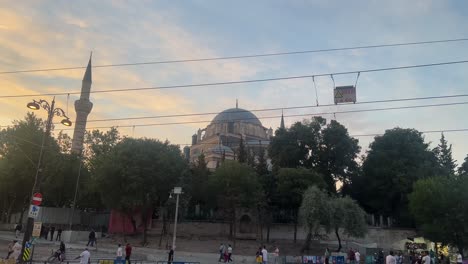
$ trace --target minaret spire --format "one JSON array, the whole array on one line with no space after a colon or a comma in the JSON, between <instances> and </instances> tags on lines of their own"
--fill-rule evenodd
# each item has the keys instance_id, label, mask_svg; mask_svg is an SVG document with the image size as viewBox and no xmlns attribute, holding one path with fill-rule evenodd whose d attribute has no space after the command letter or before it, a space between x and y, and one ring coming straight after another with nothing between
<instances>
[{"instance_id":1,"label":"minaret spire","mask_svg":"<svg viewBox=\"0 0 468 264\"><path fill-rule=\"evenodd\" d=\"M238 99L236 99L236 110L238 107Z\"/></svg>"},{"instance_id":2,"label":"minaret spire","mask_svg":"<svg viewBox=\"0 0 468 264\"><path fill-rule=\"evenodd\" d=\"M84 136L86 128L87 118L92 109L93 105L90 101L90 93L92 81L92 52L91 52L87 67L82 81L82 85L80 99L75 101L76 118L73 138L71 151L76 154L81 154L83 147Z\"/></svg>"},{"instance_id":3,"label":"minaret spire","mask_svg":"<svg viewBox=\"0 0 468 264\"><path fill-rule=\"evenodd\" d=\"M285 129L285 125L284 120L283 111L282 109L281 120L280 125L280 129Z\"/></svg>"}]
</instances>

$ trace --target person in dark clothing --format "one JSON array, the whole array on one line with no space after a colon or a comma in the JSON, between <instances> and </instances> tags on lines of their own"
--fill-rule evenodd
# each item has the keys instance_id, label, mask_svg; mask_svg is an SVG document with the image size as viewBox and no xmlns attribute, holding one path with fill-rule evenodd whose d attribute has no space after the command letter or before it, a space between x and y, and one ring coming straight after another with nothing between
<instances>
[{"instance_id":1,"label":"person in dark clothing","mask_svg":"<svg viewBox=\"0 0 468 264\"><path fill-rule=\"evenodd\" d=\"M47 241L49 231L49 227L45 226L44 225L43 231L44 229L44 237Z\"/></svg>"},{"instance_id":2,"label":"person in dark clothing","mask_svg":"<svg viewBox=\"0 0 468 264\"><path fill-rule=\"evenodd\" d=\"M55 226L52 226L50 229L50 241L53 241L55 230Z\"/></svg>"},{"instance_id":3,"label":"person in dark clothing","mask_svg":"<svg viewBox=\"0 0 468 264\"><path fill-rule=\"evenodd\" d=\"M90 234L89 232L89 239L87 245L88 246L94 246L94 245L96 241L96 235L94 230L91 230Z\"/></svg>"},{"instance_id":4,"label":"person in dark clothing","mask_svg":"<svg viewBox=\"0 0 468 264\"><path fill-rule=\"evenodd\" d=\"M130 259L132 251L132 248L130 244L128 242L125 248L125 254L126 252L125 260L128 261L128 264L131 264Z\"/></svg>"},{"instance_id":5,"label":"person in dark clothing","mask_svg":"<svg viewBox=\"0 0 468 264\"><path fill-rule=\"evenodd\" d=\"M60 241L61 240L62 228L58 228L57 232L56 241Z\"/></svg>"},{"instance_id":6,"label":"person in dark clothing","mask_svg":"<svg viewBox=\"0 0 468 264\"><path fill-rule=\"evenodd\" d=\"M173 262L174 252L173 248L171 246L171 248L168 254L168 262L171 263Z\"/></svg>"}]
</instances>

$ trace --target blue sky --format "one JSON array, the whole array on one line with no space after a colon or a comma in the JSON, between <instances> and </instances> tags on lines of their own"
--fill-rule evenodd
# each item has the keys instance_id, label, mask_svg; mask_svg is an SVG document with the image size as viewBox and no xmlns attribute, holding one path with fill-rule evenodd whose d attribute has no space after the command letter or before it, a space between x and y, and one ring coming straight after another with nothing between
<instances>
[{"instance_id":1,"label":"blue sky","mask_svg":"<svg viewBox=\"0 0 468 264\"><path fill-rule=\"evenodd\" d=\"M114 63L213 57L285 51L305 50L468 37L468 3L463 1L207 1L5 1L0 0L0 71L68 66L86 65L91 49L94 65ZM307 54L264 58L112 68L97 68L93 70L93 90L100 90L241 80L367 69L468 59L468 42L450 43L403 47ZM275 82L123 93L91 94L94 107L89 119L221 111L234 106L237 97L240 107L248 109L283 107L314 104L316 99L311 78ZM449 66L362 74L357 85L359 101L468 93L467 78L468 63ZM396 126L428 130L468 128L467 105L349 114L339 114L335 117L349 128L350 134L380 133ZM70 92L80 90L84 70L1 75L0 86L4 95L54 92ZM151 137L178 143L189 143L191 134L207 124L141 127L120 130L124 134L137 137ZM465 97L456 99L369 105L339 106L285 111L286 115L290 114L339 111L357 109L436 103L468 101ZM33 98L1 99L3 105L0 109L0 125L9 125L13 120L22 118L26 112L25 104ZM460 163L468 152L468 132L446 133L447 138L453 146L455 157ZM87 127L201 120L211 120L211 117L199 117L89 123ZM316 78L320 104L331 104L333 84L329 77ZM74 120L73 103L78 97L72 94L67 103L67 96L57 97L58 104L69 109L69 115ZM336 85L354 84L356 75L335 76ZM263 126L277 128L279 120L263 119ZM365 150L373 138L359 137L361 145ZM426 134L427 141L437 142L440 134ZM257 114L261 116L279 115L279 110ZM286 118L287 126L303 118Z\"/></svg>"}]
</instances>

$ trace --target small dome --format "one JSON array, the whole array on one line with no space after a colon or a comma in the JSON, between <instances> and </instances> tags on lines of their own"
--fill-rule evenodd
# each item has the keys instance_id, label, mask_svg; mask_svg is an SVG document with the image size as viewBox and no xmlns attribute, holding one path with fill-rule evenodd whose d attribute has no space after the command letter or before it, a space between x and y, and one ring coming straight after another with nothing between
<instances>
[{"instance_id":1,"label":"small dome","mask_svg":"<svg viewBox=\"0 0 468 264\"><path fill-rule=\"evenodd\" d=\"M222 153L228 154L232 154L234 153L232 149L226 146L222 145L218 145L214 147L209 149L210 152L218 154L224 154Z\"/></svg>"},{"instance_id":2,"label":"small dome","mask_svg":"<svg viewBox=\"0 0 468 264\"><path fill-rule=\"evenodd\" d=\"M239 108L232 108L223 111L217 115L215 117L210 124L217 123L238 122L244 122L262 126L262 125L259 119L251 112L247 110Z\"/></svg>"}]
</instances>

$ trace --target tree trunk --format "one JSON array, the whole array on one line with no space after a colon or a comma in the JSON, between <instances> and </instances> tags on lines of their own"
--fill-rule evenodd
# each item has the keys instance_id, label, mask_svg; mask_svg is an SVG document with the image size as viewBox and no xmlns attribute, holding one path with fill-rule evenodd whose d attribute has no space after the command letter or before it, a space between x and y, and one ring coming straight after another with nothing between
<instances>
[{"instance_id":1,"label":"tree trunk","mask_svg":"<svg viewBox=\"0 0 468 264\"><path fill-rule=\"evenodd\" d=\"M312 234L310 230L309 231L307 235L306 239L303 246L301 250L301 253L303 253L307 251L309 251L310 247L311 237L312 239Z\"/></svg>"},{"instance_id":2,"label":"tree trunk","mask_svg":"<svg viewBox=\"0 0 468 264\"><path fill-rule=\"evenodd\" d=\"M267 224L267 243L271 242L270 241L270 224Z\"/></svg>"},{"instance_id":3,"label":"tree trunk","mask_svg":"<svg viewBox=\"0 0 468 264\"><path fill-rule=\"evenodd\" d=\"M165 208L161 207L160 208L160 209L162 217L163 226L162 226L160 238L159 243L159 247L161 247L163 238L164 235L165 237L166 231L166 223L165 212Z\"/></svg>"},{"instance_id":4,"label":"tree trunk","mask_svg":"<svg viewBox=\"0 0 468 264\"><path fill-rule=\"evenodd\" d=\"M341 240L339 234L339 228L335 228L335 233L338 240L339 245L337 251L337 252L341 252L340 251L342 247Z\"/></svg>"}]
</instances>

